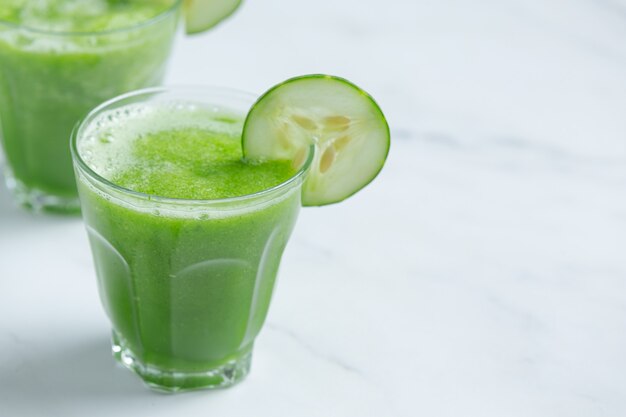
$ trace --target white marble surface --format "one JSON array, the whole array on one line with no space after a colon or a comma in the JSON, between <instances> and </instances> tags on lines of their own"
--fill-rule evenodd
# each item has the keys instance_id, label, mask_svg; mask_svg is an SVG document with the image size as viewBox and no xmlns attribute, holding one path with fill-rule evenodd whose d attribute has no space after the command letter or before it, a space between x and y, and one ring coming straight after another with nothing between
<instances>
[{"instance_id":1,"label":"white marble surface","mask_svg":"<svg viewBox=\"0 0 626 417\"><path fill-rule=\"evenodd\" d=\"M302 73L325 72L346 76L371 91L386 112L393 129L393 145L388 163L378 180L365 191L339 206L304 210L286 253L268 322L257 343L252 372L245 382L231 390L166 396L147 391L135 376L115 365L109 354L107 321L98 302L93 268L83 227L77 219L32 216L11 206L6 189L0 189L0 416L324 416L447 416L620 417L626 415L626 4L621 0L390 0L300 1L248 1L237 16L214 32L178 42L168 82L175 84L218 84L260 92L280 80Z\"/></svg>"}]
</instances>

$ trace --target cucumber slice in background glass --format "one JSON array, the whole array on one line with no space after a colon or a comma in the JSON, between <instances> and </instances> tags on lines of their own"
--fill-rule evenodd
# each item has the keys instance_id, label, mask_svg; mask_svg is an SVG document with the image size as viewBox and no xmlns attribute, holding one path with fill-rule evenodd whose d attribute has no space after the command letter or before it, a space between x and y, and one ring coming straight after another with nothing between
<instances>
[{"instance_id":1,"label":"cucumber slice in background glass","mask_svg":"<svg viewBox=\"0 0 626 417\"><path fill-rule=\"evenodd\" d=\"M210 29L231 15L241 5L241 0L184 0L184 11L186 34L193 34L200 33Z\"/></svg>"},{"instance_id":2,"label":"cucumber slice in background glass","mask_svg":"<svg viewBox=\"0 0 626 417\"><path fill-rule=\"evenodd\" d=\"M295 168L299 168L304 162L311 144L315 144L315 157L303 188L302 202L304 206L320 206L339 202L353 195L373 180L382 169L390 148L390 133L388 124L380 108L371 96L349 81L335 76L316 74L292 78L275 86L261 96L252 107L245 121L242 137L243 155L248 160L292 160Z\"/></svg>"}]
</instances>

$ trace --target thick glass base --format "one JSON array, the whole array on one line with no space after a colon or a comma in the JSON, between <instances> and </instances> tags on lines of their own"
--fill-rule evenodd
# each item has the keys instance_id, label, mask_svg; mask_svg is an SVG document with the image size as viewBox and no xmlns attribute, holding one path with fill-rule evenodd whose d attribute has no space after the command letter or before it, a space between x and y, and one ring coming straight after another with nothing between
<instances>
[{"instance_id":1,"label":"thick glass base","mask_svg":"<svg viewBox=\"0 0 626 417\"><path fill-rule=\"evenodd\" d=\"M38 189L29 187L13 176L12 172L6 167L4 171L5 180L8 188L13 195L17 203L21 206L35 212L45 212L63 214L80 214L80 203L77 196L70 197L54 195Z\"/></svg>"},{"instance_id":2,"label":"thick glass base","mask_svg":"<svg viewBox=\"0 0 626 417\"><path fill-rule=\"evenodd\" d=\"M244 379L249 372L251 363L252 347L242 352L236 357L218 367L200 372L180 372L162 369L155 366L141 363L133 353L125 344L123 339L113 330L112 335L112 351L114 358L127 368L137 374L151 389L172 393L184 391L203 389L217 389L230 387Z\"/></svg>"}]
</instances>

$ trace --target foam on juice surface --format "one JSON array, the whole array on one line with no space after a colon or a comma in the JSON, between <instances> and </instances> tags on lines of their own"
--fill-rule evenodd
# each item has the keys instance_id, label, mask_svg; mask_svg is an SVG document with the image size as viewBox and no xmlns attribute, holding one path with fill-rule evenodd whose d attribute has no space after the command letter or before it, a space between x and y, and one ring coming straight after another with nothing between
<instances>
[{"instance_id":1,"label":"foam on juice surface","mask_svg":"<svg viewBox=\"0 0 626 417\"><path fill-rule=\"evenodd\" d=\"M143 28L142 24L149 21L170 9L177 0L0 0L0 41L13 48L34 53L79 53L87 51L125 48L134 43L142 43L149 34L143 29L134 30L134 28Z\"/></svg>"},{"instance_id":2,"label":"foam on juice surface","mask_svg":"<svg viewBox=\"0 0 626 417\"><path fill-rule=\"evenodd\" d=\"M114 30L129 27L151 19L165 11L174 4L175 0L3 0L0 10L0 20L25 26L32 29L56 32L97 32Z\"/></svg>"},{"instance_id":3,"label":"foam on juice surface","mask_svg":"<svg viewBox=\"0 0 626 417\"><path fill-rule=\"evenodd\" d=\"M172 102L150 104L133 104L102 113L87 126L81 134L78 150L82 158L92 170L108 180L127 189L162 197L192 199L219 199L251 194L276 186L293 176L296 172L290 161L272 161L251 164L243 161L240 140L244 115L220 108L186 102Z\"/></svg>"}]
</instances>

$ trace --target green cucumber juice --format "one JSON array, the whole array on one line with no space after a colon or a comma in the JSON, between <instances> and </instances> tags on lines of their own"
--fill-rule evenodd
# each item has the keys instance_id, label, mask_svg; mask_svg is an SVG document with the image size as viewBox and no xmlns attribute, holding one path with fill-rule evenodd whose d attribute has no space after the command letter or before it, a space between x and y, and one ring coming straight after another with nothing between
<instances>
[{"instance_id":1,"label":"green cucumber juice","mask_svg":"<svg viewBox=\"0 0 626 417\"><path fill-rule=\"evenodd\" d=\"M68 144L72 128L91 108L112 97L131 90L159 84L162 80L178 22L179 0L4 0L0 13L0 132L7 164L7 174L11 186L22 204L72 210L77 209L76 190Z\"/></svg>"},{"instance_id":2,"label":"green cucumber juice","mask_svg":"<svg viewBox=\"0 0 626 417\"><path fill-rule=\"evenodd\" d=\"M85 164L102 178L95 181L77 166L79 190L97 271L102 302L113 326L117 351L122 350L130 366L150 384L162 387L188 388L227 383L211 380L210 372L248 355L266 317L280 260L299 211L301 179L296 178L297 171L288 160L253 163L243 161L240 138L244 116L228 110L189 102L165 102L126 105L103 113L91 120L79 135L76 151ZM206 375L188 379L185 375Z\"/></svg>"}]
</instances>

